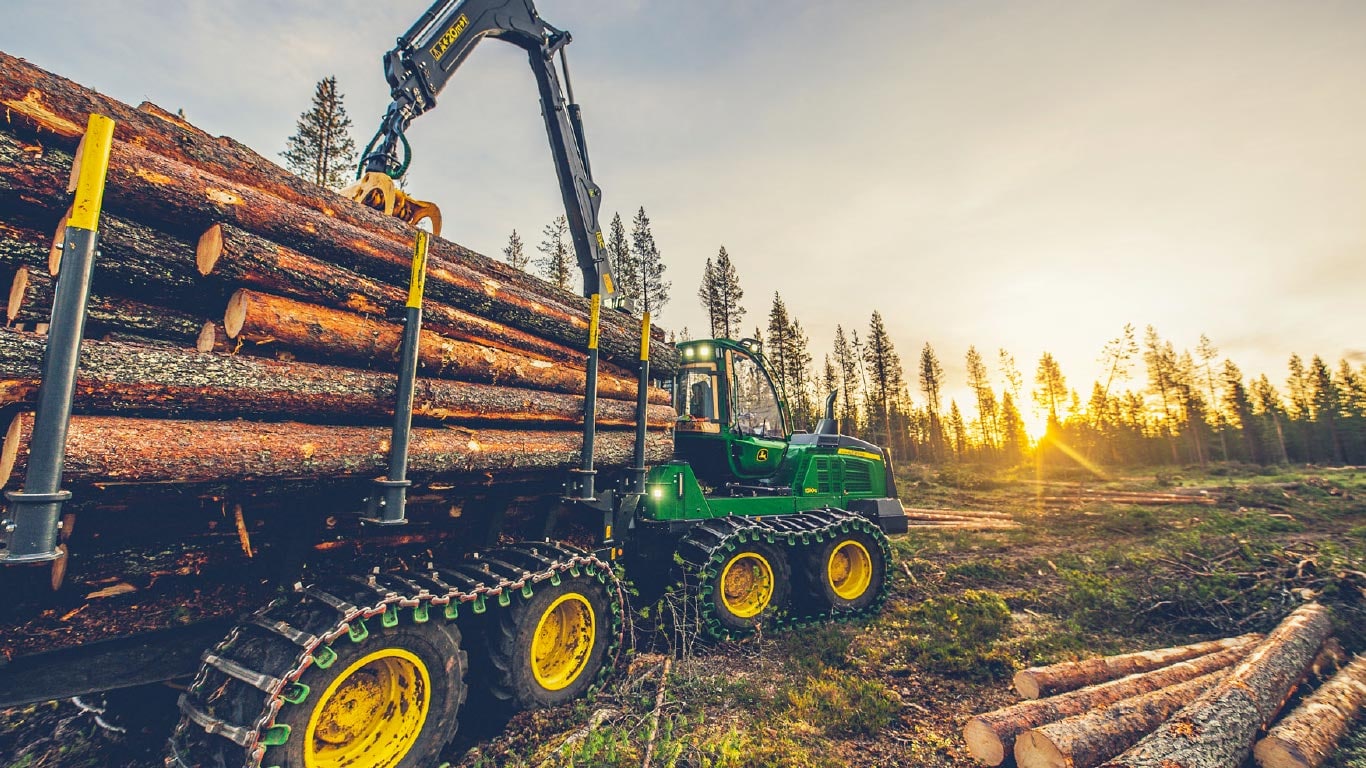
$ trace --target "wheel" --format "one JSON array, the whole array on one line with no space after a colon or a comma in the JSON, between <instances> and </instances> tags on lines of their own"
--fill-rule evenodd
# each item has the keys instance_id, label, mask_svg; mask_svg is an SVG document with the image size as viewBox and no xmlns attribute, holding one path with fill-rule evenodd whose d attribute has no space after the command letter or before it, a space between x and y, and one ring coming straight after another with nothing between
<instances>
[{"instance_id":1,"label":"wheel","mask_svg":"<svg viewBox=\"0 0 1366 768\"><path fill-rule=\"evenodd\" d=\"M856 611L869 607L881 595L886 577L886 561L883 548L873 535L865 531L855 529L837 534L830 540L810 548L805 557L801 580L804 594L819 610Z\"/></svg>"},{"instance_id":2,"label":"wheel","mask_svg":"<svg viewBox=\"0 0 1366 768\"><path fill-rule=\"evenodd\" d=\"M314 692L300 705L285 705L276 719L276 725L287 725L296 736L268 750L264 763L285 768L428 768L453 733L459 707L464 697L464 655L460 646L460 632L454 625L436 621L371 634L370 639L359 644L346 641L334 644L338 659L326 669L312 669L299 680Z\"/></svg>"},{"instance_id":3,"label":"wheel","mask_svg":"<svg viewBox=\"0 0 1366 768\"><path fill-rule=\"evenodd\" d=\"M467 659L458 626L419 600L408 610L391 597L371 608L359 609L387 589L412 585L394 577L378 576L378 581L340 580L294 593L234 629L225 641L204 655L205 665L181 701L182 718L170 742L170 767L275 766L279 768L429 768L456 731L458 713L465 699Z\"/></svg>"},{"instance_id":4,"label":"wheel","mask_svg":"<svg viewBox=\"0 0 1366 768\"><path fill-rule=\"evenodd\" d=\"M699 587L705 601L702 616L706 618L708 606L723 630L728 633L748 633L787 606L790 589L790 571L786 558L781 550L761 542L747 542L739 545L715 567L708 570Z\"/></svg>"},{"instance_id":5,"label":"wheel","mask_svg":"<svg viewBox=\"0 0 1366 768\"><path fill-rule=\"evenodd\" d=\"M558 584L546 583L538 586L530 598L518 599L491 619L487 647L491 676L489 693L496 704L507 710L557 706L585 694L596 681L605 666L614 624L613 596L603 574L585 571L577 575L563 574Z\"/></svg>"}]
</instances>

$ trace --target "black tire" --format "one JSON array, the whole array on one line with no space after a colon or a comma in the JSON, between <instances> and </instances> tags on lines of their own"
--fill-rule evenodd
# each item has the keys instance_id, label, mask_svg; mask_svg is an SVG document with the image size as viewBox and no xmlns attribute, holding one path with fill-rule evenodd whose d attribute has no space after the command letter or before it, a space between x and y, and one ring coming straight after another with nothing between
<instances>
[{"instance_id":1,"label":"black tire","mask_svg":"<svg viewBox=\"0 0 1366 768\"><path fill-rule=\"evenodd\" d=\"M886 576L886 561L883 546L872 534L859 529L835 534L829 541L809 547L804 554L798 577L801 596L814 610L842 612L859 611L867 608L875 602L883 592ZM858 575L858 569L866 569L863 576Z\"/></svg>"},{"instance_id":2,"label":"black tire","mask_svg":"<svg viewBox=\"0 0 1366 768\"><path fill-rule=\"evenodd\" d=\"M511 605L489 618L486 641L488 685L487 693L499 715L518 710L557 706L586 694L600 678L608 663L616 621L615 595L605 574L584 571L579 575L563 574L558 585L547 582L538 585L530 598L515 597ZM532 653L538 646L538 629L541 642L553 645L556 638L573 644L561 653Z\"/></svg>"},{"instance_id":3,"label":"black tire","mask_svg":"<svg viewBox=\"0 0 1366 768\"><path fill-rule=\"evenodd\" d=\"M783 549L761 542L748 542L739 545L717 564L705 571L698 589L704 602L701 614L703 621L713 617L725 634L741 635L753 632L757 626L766 625L787 609L791 592L791 570ZM762 591L761 583L767 581L769 596L765 604L755 613L740 608L747 601L744 591L751 586ZM750 575L737 581L737 569L750 568Z\"/></svg>"},{"instance_id":4,"label":"black tire","mask_svg":"<svg viewBox=\"0 0 1366 768\"><path fill-rule=\"evenodd\" d=\"M310 734L309 724L318 708L332 700L344 707L352 703L346 700L347 683L339 680L350 671L350 679L374 675L370 668L381 665L400 668L407 674L412 672L413 663L408 657L396 656L372 662L357 669L352 668L374 654L394 651L414 656L430 680L430 702L419 733L397 762L383 761L355 763L356 768L427 768L436 764L439 753L455 734L460 707L466 696L464 676L468 659L461 646L461 634L456 625L434 616L426 624L407 624L372 632L365 641L355 644L344 638L332 643L338 659L326 669L309 668L299 680L311 688L310 696L300 705L284 704L276 718L276 723L291 726L291 737L283 745L269 748L262 764L284 768L305 768L310 736L315 749L324 750L330 747L323 722ZM355 734L334 728L332 742L341 743L343 735L352 740ZM325 696L330 686L340 681L341 685L329 697ZM354 684L364 686L363 678Z\"/></svg>"}]
</instances>

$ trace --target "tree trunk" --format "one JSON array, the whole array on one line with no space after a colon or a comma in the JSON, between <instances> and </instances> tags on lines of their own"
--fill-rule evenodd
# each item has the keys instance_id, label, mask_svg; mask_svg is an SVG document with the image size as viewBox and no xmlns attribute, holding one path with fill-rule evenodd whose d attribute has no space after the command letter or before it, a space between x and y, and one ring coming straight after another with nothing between
<instances>
[{"instance_id":1,"label":"tree trunk","mask_svg":"<svg viewBox=\"0 0 1366 768\"><path fill-rule=\"evenodd\" d=\"M281 482L324 478L338 480L378 477L387 467L390 429L381 427L324 426L290 422L154 420L112 416L76 416L70 420L63 482L73 486L137 484L182 484L228 482ZM411 436L409 474L415 481L449 480L530 470L549 471L579 466L582 437L576 430L558 432L452 428L415 428ZM0 487L19 484L27 463L33 416L24 412L11 421L0 456ZM599 468L624 467L632 460L634 434L631 430L599 433L595 453ZM673 444L667 432L651 432L647 444L647 462L658 463L669 459Z\"/></svg>"},{"instance_id":2,"label":"tree trunk","mask_svg":"<svg viewBox=\"0 0 1366 768\"><path fill-rule=\"evenodd\" d=\"M210 354L113 342L85 341L82 345L74 402L77 413L153 416L165 418L279 418L327 423L381 424L393 415L396 377L391 374L234 355ZM436 379L418 379L412 412L417 420L491 424L502 427L570 427L582 424L582 397ZM41 378L44 337L0 329L0 408L35 402ZM634 403L602 399L598 404L598 425L605 428L635 426ZM665 404L650 407L647 418L652 429L672 426L673 410Z\"/></svg>"},{"instance_id":3,"label":"tree trunk","mask_svg":"<svg viewBox=\"0 0 1366 768\"><path fill-rule=\"evenodd\" d=\"M1192 679L1232 665L1245 655L1245 649L1234 648L1199 657L1144 673L1140 673L1053 697L1028 701L971 718L964 728L964 737L969 751L974 758L988 765L1000 765L1012 754L1015 741L1021 733L1041 725L1083 713L1095 708Z\"/></svg>"},{"instance_id":4,"label":"tree trunk","mask_svg":"<svg viewBox=\"0 0 1366 768\"><path fill-rule=\"evenodd\" d=\"M99 249L92 285L98 292L176 305L186 309L202 307L224 300L230 292L202 278L195 266L195 248L191 241L164 233L121 217L104 214L99 221ZM65 222L59 224L53 237L54 246L47 264L50 275L56 276L60 267Z\"/></svg>"},{"instance_id":5,"label":"tree trunk","mask_svg":"<svg viewBox=\"0 0 1366 768\"><path fill-rule=\"evenodd\" d=\"M1156 730L1120 756L1104 765L1108 768L1167 768L1175 764L1188 768L1238 768L1250 754L1257 731L1272 720L1330 632L1331 623L1327 609L1313 602L1294 611L1217 686L1201 696Z\"/></svg>"},{"instance_id":6,"label":"tree trunk","mask_svg":"<svg viewBox=\"0 0 1366 768\"><path fill-rule=\"evenodd\" d=\"M1025 732L1016 741L1014 753L1019 768L1091 768L1122 752L1154 729L1174 713L1214 685L1229 673L1224 669L1188 681L1117 702L1095 710L1063 719Z\"/></svg>"},{"instance_id":7,"label":"tree trunk","mask_svg":"<svg viewBox=\"0 0 1366 768\"><path fill-rule=\"evenodd\" d=\"M402 326L243 289L231 298L223 323L229 335L251 341L277 343L288 349L304 352L322 360L343 359L365 363L396 360L401 343ZM584 390L585 372L581 369L453 339L422 329L418 360L425 371L440 377L578 394ZM638 382L606 374L599 374L598 396L613 399L635 399ZM668 393L655 388L650 395L651 402L668 403Z\"/></svg>"},{"instance_id":8,"label":"tree trunk","mask_svg":"<svg viewBox=\"0 0 1366 768\"><path fill-rule=\"evenodd\" d=\"M1254 756L1261 768L1317 768L1327 760L1359 711L1366 705L1366 656L1359 656L1305 700L1269 732L1255 747Z\"/></svg>"},{"instance_id":9,"label":"tree trunk","mask_svg":"<svg viewBox=\"0 0 1366 768\"><path fill-rule=\"evenodd\" d=\"M1020 696L1026 699L1034 699L1166 666L1176 662L1231 648L1244 648L1260 640L1260 635L1250 634L1242 636L1175 647L1031 668L1016 673L1013 683Z\"/></svg>"},{"instance_id":10,"label":"tree trunk","mask_svg":"<svg viewBox=\"0 0 1366 768\"><path fill-rule=\"evenodd\" d=\"M214 224L200 236L196 252L198 271L233 287L248 287L310 303L363 314L385 316L402 310L408 300L405 290L317 260L230 225ZM513 352L523 352L555 361L582 364L586 353L577 347L571 348L429 299L424 302L424 326L444 336Z\"/></svg>"},{"instance_id":11,"label":"tree trunk","mask_svg":"<svg viewBox=\"0 0 1366 768\"><path fill-rule=\"evenodd\" d=\"M42 231L5 220L0 220L0 268L7 270L20 267L35 267L43 264L47 256L49 246L46 235Z\"/></svg>"},{"instance_id":12,"label":"tree trunk","mask_svg":"<svg viewBox=\"0 0 1366 768\"><path fill-rule=\"evenodd\" d=\"M87 302L86 337L97 337L107 333L125 333L173 343L187 347L195 347L204 323L204 318L162 307L148 305L129 299L91 296ZM20 267L12 281L6 315L8 323L49 322L56 281L43 270Z\"/></svg>"}]
</instances>

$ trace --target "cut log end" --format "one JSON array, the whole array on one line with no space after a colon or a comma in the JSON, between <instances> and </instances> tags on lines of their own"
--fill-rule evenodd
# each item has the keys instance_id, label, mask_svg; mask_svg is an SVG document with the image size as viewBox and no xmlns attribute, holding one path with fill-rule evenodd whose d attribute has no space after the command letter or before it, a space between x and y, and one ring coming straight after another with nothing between
<instances>
[{"instance_id":1,"label":"cut log end","mask_svg":"<svg viewBox=\"0 0 1366 768\"><path fill-rule=\"evenodd\" d=\"M249 302L249 298L246 291L240 290L233 294L228 303L224 318L224 326L228 335L233 338L239 337L246 319Z\"/></svg>"},{"instance_id":2,"label":"cut log end","mask_svg":"<svg viewBox=\"0 0 1366 768\"><path fill-rule=\"evenodd\" d=\"M71 212L69 207L63 214L56 226L48 259L48 270L50 275L56 276L59 272L65 240L65 232Z\"/></svg>"},{"instance_id":3,"label":"cut log end","mask_svg":"<svg viewBox=\"0 0 1366 768\"><path fill-rule=\"evenodd\" d=\"M1039 683L1027 668L1016 673L1013 679L1013 685L1020 696L1025 699L1039 699L1041 694Z\"/></svg>"},{"instance_id":4,"label":"cut log end","mask_svg":"<svg viewBox=\"0 0 1366 768\"><path fill-rule=\"evenodd\" d=\"M211 274L222 253L223 247L223 232L220 224L214 224L200 236L196 246L196 264L200 275L207 275Z\"/></svg>"},{"instance_id":5,"label":"cut log end","mask_svg":"<svg viewBox=\"0 0 1366 768\"><path fill-rule=\"evenodd\" d=\"M1004 743L993 729L979 718L971 718L964 728L963 735L969 752L973 758L986 765L993 766L1001 765L1005 760L1006 756Z\"/></svg>"},{"instance_id":6,"label":"cut log end","mask_svg":"<svg viewBox=\"0 0 1366 768\"><path fill-rule=\"evenodd\" d=\"M1293 744L1288 744L1276 738L1265 738L1258 742L1254 749L1254 757L1260 768L1313 768L1314 764L1305 758Z\"/></svg>"},{"instance_id":7,"label":"cut log end","mask_svg":"<svg viewBox=\"0 0 1366 768\"><path fill-rule=\"evenodd\" d=\"M73 155L72 165L66 191L69 194L74 193L78 185L80 170L82 162L84 147L86 138L83 133Z\"/></svg>"},{"instance_id":8,"label":"cut log end","mask_svg":"<svg viewBox=\"0 0 1366 768\"><path fill-rule=\"evenodd\" d=\"M3 444L0 448L0 488L7 487L13 473L22 439L22 422L23 414L19 414L12 419L6 431Z\"/></svg>"},{"instance_id":9,"label":"cut log end","mask_svg":"<svg viewBox=\"0 0 1366 768\"><path fill-rule=\"evenodd\" d=\"M6 319L8 324L13 324L20 311L29 282L29 268L21 266L16 272L11 285L6 310Z\"/></svg>"},{"instance_id":10,"label":"cut log end","mask_svg":"<svg viewBox=\"0 0 1366 768\"><path fill-rule=\"evenodd\" d=\"M1042 733L1030 730L1022 734L1016 742L1014 757L1019 768L1072 768L1071 761Z\"/></svg>"},{"instance_id":11,"label":"cut log end","mask_svg":"<svg viewBox=\"0 0 1366 768\"><path fill-rule=\"evenodd\" d=\"M200 352L209 352L213 351L217 341L217 332L215 323L210 321L205 323L196 341L196 349Z\"/></svg>"}]
</instances>

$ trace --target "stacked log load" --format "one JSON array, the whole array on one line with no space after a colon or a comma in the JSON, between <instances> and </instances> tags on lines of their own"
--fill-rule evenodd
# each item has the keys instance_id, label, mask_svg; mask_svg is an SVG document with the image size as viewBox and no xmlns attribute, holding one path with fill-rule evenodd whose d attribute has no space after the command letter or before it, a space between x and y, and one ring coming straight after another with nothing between
<instances>
[{"instance_id":1,"label":"stacked log load","mask_svg":"<svg viewBox=\"0 0 1366 768\"><path fill-rule=\"evenodd\" d=\"M987 766L1013 763L1023 768L1239 768L1254 751L1259 764L1268 768L1309 768L1323 764L1366 700L1366 659L1357 658L1305 699L1258 743L1258 734L1273 723L1302 684L1312 677L1325 677L1345 661L1341 649L1332 637L1328 609L1311 602L1290 613L1268 636L1249 635L1183 646L1022 670L1014 681L1022 703L971 718L963 732L971 756Z\"/></svg>"},{"instance_id":2,"label":"stacked log load","mask_svg":"<svg viewBox=\"0 0 1366 768\"><path fill-rule=\"evenodd\" d=\"M0 269L10 288L0 340L0 412L9 418L0 455L0 489L22 485L49 316L71 189L88 114L102 113L116 120L95 271L68 443L65 483L86 500L131 485L251 489L293 481L368 480L384 473L414 230L410 225L303 181L231 139L210 135L154 105L129 106L0 52ZM439 237L431 241L410 469L414 480L428 488L450 488L466 477L488 483L576 466L579 460L589 302ZM598 466L623 467L631 461L640 338L638 319L604 311L600 340L602 367L598 385ZM649 389L647 461L669 458L673 417L666 391ZM669 376L677 366L677 354L656 331L649 352L656 377Z\"/></svg>"}]
</instances>

